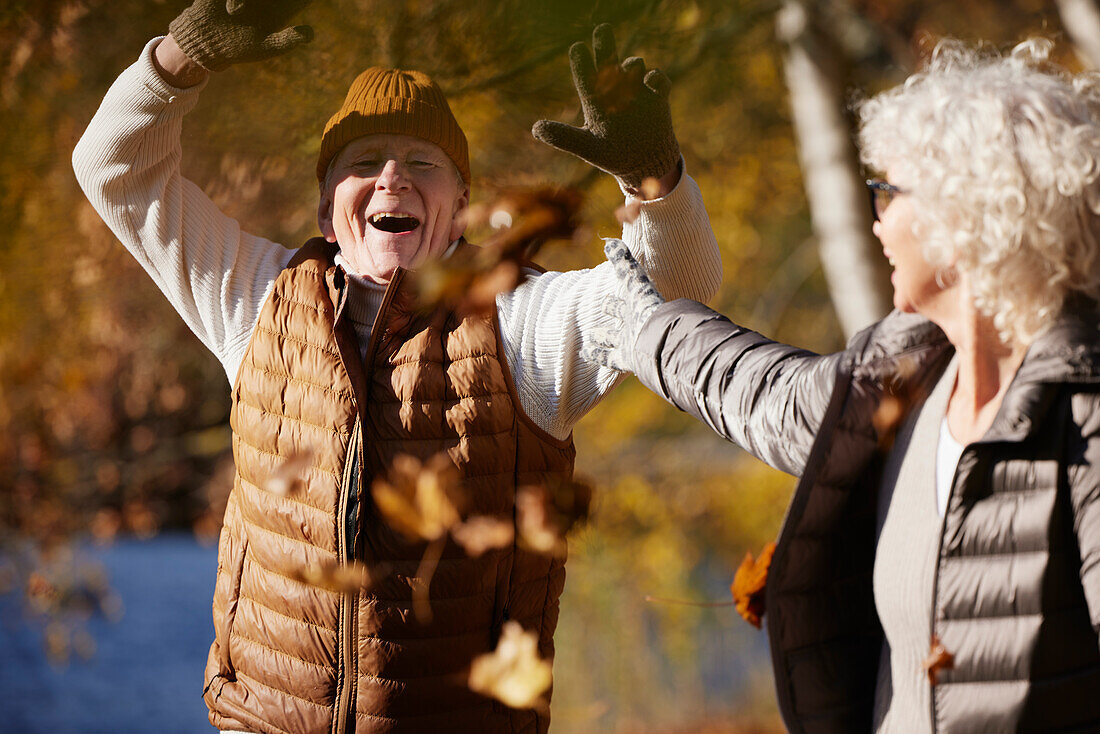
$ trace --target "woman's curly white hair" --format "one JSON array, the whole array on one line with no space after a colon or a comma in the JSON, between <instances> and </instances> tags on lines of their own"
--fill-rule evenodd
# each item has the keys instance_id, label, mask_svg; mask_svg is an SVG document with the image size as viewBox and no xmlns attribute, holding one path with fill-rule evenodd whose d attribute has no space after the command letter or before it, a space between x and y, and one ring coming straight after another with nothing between
<instances>
[{"instance_id":1,"label":"woman's curly white hair","mask_svg":"<svg viewBox=\"0 0 1100 734\"><path fill-rule=\"evenodd\" d=\"M927 68L911 76L904 84L858 104L863 163L882 172L895 167L904 171L916 213L915 229L930 265L945 267L952 263L970 278L976 308L991 318L1002 339L1028 343L1060 313L1068 295L1075 291L1100 300L1100 74L1069 74L1047 61L1054 44L1041 38L1018 44L1008 56L948 39L937 44Z\"/></svg>"}]
</instances>

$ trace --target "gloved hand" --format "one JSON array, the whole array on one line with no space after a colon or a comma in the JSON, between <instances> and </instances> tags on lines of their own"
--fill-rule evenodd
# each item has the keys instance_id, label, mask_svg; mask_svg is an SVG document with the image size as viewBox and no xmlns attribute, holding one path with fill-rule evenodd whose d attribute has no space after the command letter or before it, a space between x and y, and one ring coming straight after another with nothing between
<instances>
[{"instance_id":1,"label":"gloved hand","mask_svg":"<svg viewBox=\"0 0 1100 734\"><path fill-rule=\"evenodd\" d=\"M666 302L622 241L615 239L607 239L604 250L618 281L618 287L613 295L609 295L604 301L604 311L613 318L608 328L593 329L590 345L582 348L582 356L588 360L624 372L637 372L633 362L634 346L643 326L658 306Z\"/></svg>"},{"instance_id":2,"label":"gloved hand","mask_svg":"<svg viewBox=\"0 0 1100 734\"><path fill-rule=\"evenodd\" d=\"M637 191L646 177L660 178L678 164L680 153L672 126L668 95L671 84L665 75L655 68L646 74L644 60L632 56L619 64L610 24L601 24L594 29L592 55L582 42L572 44L569 53L572 75L580 100L585 124L580 128L549 120L540 120L533 126L532 134L539 140L561 150L571 153L593 165L616 176L629 188Z\"/></svg>"},{"instance_id":3,"label":"gloved hand","mask_svg":"<svg viewBox=\"0 0 1100 734\"><path fill-rule=\"evenodd\" d=\"M169 26L170 32L183 52L202 67L212 71L222 70L233 64L261 60L282 54L313 39L313 32L310 26L286 27L288 19L312 0L194 0L193 4L182 12Z\"/></svg>"}]
</instances>

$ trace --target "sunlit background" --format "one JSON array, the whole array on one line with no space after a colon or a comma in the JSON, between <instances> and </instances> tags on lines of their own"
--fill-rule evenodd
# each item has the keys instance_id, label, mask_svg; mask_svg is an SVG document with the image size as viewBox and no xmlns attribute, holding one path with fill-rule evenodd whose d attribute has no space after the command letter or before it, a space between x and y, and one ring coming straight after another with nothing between
<instances>
[{"instance_id":1,"label":"sunlit background","mask_svg":"<svg viewBox=\"0 0 1100 734\"><path fill-rule=\"evenodd\" d=\"M0 730L53 732L187 732L208 730L201 691L216 561L214 545L231 480L228 385L222 371L93 211L74 182L69 155L109 84L185 5L173 0L5 0L0 12L0 441ZM537 119L579 120L565 52L600 22L612 22L622 55L641 55L673 80L672 113L689 172L701 187L722 252L726 279L712 306L751 328L817 351L836 350L845 342L825 280L804 184L784 70L791 47L776 37L778 3L719 0L404 1L325 0L302 13L317 39L305 49L268 63L234 68L213 78L184 126L184 172L248 230L294 246L316 233L315 161L322 126L359 70L377 64L422 69L439 81L470 141L474 202L489 202L504 188L558 184L583 192L586 239L544 247L540 263L555 270L591 266L602 260L600 236L618 234L619 189L611 178L532 140L528 130ZM779 732L765 638L728 607L683 605L727 601L734 568L777 533L794 480L765 467L669 407L631 378L579 425L577 470L598 486L591 522L572 537L555 666L553 732L677 733ZM838 106L901 81L941 35L1010 44L1037 33L1055 39L1060 62L1081 69L1057 4L1030 0L803 0L815 39L805 46L835 81Z\"/></svg>"}]
</instances>

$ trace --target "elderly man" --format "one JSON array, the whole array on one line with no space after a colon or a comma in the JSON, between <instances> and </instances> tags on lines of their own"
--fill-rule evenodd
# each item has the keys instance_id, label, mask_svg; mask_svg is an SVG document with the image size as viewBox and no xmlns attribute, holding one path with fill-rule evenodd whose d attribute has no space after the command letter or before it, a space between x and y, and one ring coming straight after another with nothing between
<instances>
[{"instance_id":1,"label":"elderly man","mask_svg":"<svg viewBox=\"0 0 1100 734\"><path fill-rule=\"evenodd\" d=\"M539 637L539 653L549 660L564 577L563 560L531 552L516 543L472 557L448 543L431 583L431 621L413 615L413 591L424 546L393 531L373 508L369 488L400 453L426 460L444 451L457 468L472 512L514 521L516 487L569 477L573 466L572 426L617 382L618 373L580 357L591 333L607 321L600 302L615 281L607 264L585 271L530 273L520 287L496 297L494 315L483 317L416 309L403 273L460 248L471 181L466 139L438 87L422 73L370 68L354 81L343 105L324 128L318 166L320 236L294 251L243 231L179 172L181 122L212 70L277 54L310 39L308 28L280 29L300 2L266 3L259 14L239 1L196 0L114 83L74 153L74 168L89 199L207 347L221 360L231 385L235 479L223 527L213 608L215 632L204 683L212 723L223 730L257 732L544 732L550 723L546 711L509 709L469 690L464 673L476 655L493 650L505 621L515 620ZM594 34L595 62L581 43L570 54L587 122L581 129L540 121L535 135L614 173L630 196L647 176L661 180L660 196L641 203L638 219L624 226L623 238L665 296L708 299L721 278L718 250L695 183L682 172L662 78L635 58L618 66L610 30ZM357 561L388 571L363 590L335 590L310 583L294 570L312 566L346 566ZM627 106L609 110L593 88L596 67L621 75L634 94ZM309 452L302 486L289 493L271 492L268 478L284 460Z\"/></svg>"}]
</instances>

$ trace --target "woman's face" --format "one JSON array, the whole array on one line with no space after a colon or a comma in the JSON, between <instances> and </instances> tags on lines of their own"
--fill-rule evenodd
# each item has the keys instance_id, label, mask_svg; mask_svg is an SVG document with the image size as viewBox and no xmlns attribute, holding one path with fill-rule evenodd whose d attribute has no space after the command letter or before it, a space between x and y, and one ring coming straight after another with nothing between
<instances>
[{"instance_id":1,"label":"woman's face","mask_svg":"<svg viewBox=\"0 0 1100 734\"><path fill-rule=\"evenodd\" d=\"M899 311L920 313L931 317L929 310L945 289L936 280L936 268L927 262L923 254L923 248L914 233L914 209L910 195L902 193L896 195L887 207L880 212L880 219L873 224L873 232L882 244L884 252L893 269L891 280L894 289L893 304ZM894 168L887 171L887 181L905 191L909 181Z\"/></svg>"}]
</instances>

